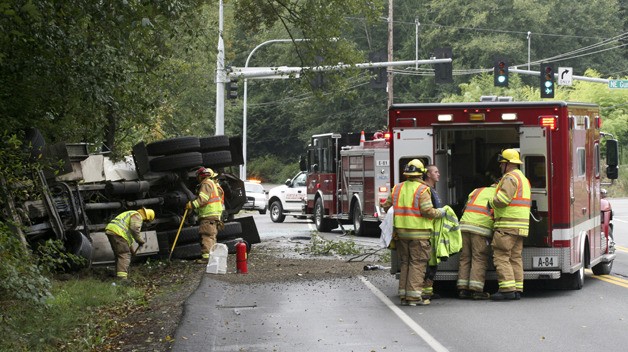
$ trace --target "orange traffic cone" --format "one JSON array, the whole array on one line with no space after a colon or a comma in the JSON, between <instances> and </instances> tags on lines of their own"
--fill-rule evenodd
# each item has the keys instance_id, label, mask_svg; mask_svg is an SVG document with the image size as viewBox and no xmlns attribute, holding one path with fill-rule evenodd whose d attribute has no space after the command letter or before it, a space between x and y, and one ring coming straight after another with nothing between
<instances>
[{"instance_id":1,"label":"orange traffic cone","mask_svg":"<svg viewBox=\"0 0 628 352\"><path fill-rule=\"evenodd\" d=\"M360 142L360 146L364 146L365 140L365 132L363 131L361 131Z\"/></svg>"}]
</instances>

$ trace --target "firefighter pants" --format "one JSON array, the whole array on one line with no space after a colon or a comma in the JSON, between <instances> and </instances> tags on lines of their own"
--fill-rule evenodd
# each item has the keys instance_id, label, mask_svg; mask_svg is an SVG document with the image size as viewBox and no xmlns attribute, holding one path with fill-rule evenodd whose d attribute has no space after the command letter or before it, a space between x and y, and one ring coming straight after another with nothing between
<instances>
[{"instance_id":1,"label":"firefighter pants","mask_svg":"<svg viewBox=\"0 0 628 352\"><path fill-rule=\"evenodd\" d=\"M211 249L217 241L217 235L218 231L217 229L217 225L219 221L217 218L201 218L199 225L199 234L201 238L201 253L203 259L209 259L209 253Z\"/></svg>"},{"instance_id":2,"label":"firefighter pants","mask_svg":"<svg viewBox=\"0 0 628 352\"><path fill-rule=\"evenodd\" d=\"M399 295L401 299L412 300L421 300L421 295L424 282L425 274L431 251L430 240L415 240L401 239L397 241L397 249L399 256L400 266L399 289Z\"/></svg>"},{"instance_id":3,"label":"firefighter pants","mask_svg":"<svg viewBox=\"0 0 628 352\"><path fill-rule=\"evenodd\" d=\"M433 293L433 289L434 279L435 279L438 267L437 265L428 265L426 269L426 270L423 288L422 292L423 296L432 296L434 292Z\"/></svg>"},{"instance_id":4,"label":"firefighter pants","mask_svg":"<svg viewBox=\"0 0 628 352\"><path fill-rule=\"evenodd\" d=\"M128 276L129 267L131 260L131 252L130 247L126 239L112 232L106 232L106 234L110 243L115 256L116 262L116 277L125 279L129 277Z\"/></svg>"},{"instance_id":5,"label":"firefighter pants","mask_svg":"<svg viewBox=\"0 0 628 352\"><path fill-rule=\"evenodd\" d=\"M489 238L468 232L462 231L462 249L460 254L457 287L460 290L468 290L476 292L483 292L484 288L486 271L489 261Z\"/></svg>"},{"instance_id":6,"label":"firefighter pants","mask_svg":"<svg viewBox=\"0 0 628 352\"><path fill-rule=\"evenodd\" d=\"M518 234L518 230L514 229L495 229L493 239L491 244L493 249L493 260L496 268L498 281L499 291L504 292L523 291L523 267L522 256L523 242L524 238Z\"/></svg>"}]
</instances>

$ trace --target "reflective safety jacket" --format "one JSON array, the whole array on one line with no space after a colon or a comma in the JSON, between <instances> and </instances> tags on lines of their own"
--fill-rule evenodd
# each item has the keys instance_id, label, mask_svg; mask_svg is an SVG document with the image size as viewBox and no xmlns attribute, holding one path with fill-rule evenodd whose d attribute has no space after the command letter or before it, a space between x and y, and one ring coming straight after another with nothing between
<instances>
[{"instance_id":1,"label":"reflective safety jacket","mask_svg":"<svg viewBox=\"0 0 628 352\"><path fill-rule=\"evenodd\" d=\"M411 178L399 184L395 185L391 193L391 200L394 211L394 225L397 236L401 239L429 239L433 228L432 219L442 216L440 211L433 207L431 200L430 188L423 181Z\"/></svg>"},{"instance_id":2,"label":"reflective safety jacket","mask_svg":"<svg viewBox=\"0 0 628 352\"><path fill-rule=\"evenodd\" d=\"M143 221L140 213L136 211L126 211L117 216L106 226L105 231L113 233L122 237L128 242L130 247L133 243L134 238L137 242L141 242L140 233Z\"/></svg>"},{"instance_id":3,"label":"reflective safety jacket","mask_svg":"<svg viewBox=\"0 0 628 352\"><path fill-rule=\"evenodd\" d=\"M486 237L492 237L493 231L493 225L494 221L492 211L487 207L488 203L495 195L496 191L496 187L481 187L474 190L469 194L467 203L466 203L463 215L460 221L460 229L462 231Z\"/></svg>"},{"instance_id":4,"label":"reflective safety jacket","mask_svg":"<svg viewBox=\"0 0 628 352\"><path fill-rule=\"evenodd\" d=\"M520 236L528 237L529 221L529 215L531 204L531 189L530 182L518 168L504 175L497 186L496 193L489 203L494 210L494 228L517 229Z\"/></svg>"},{"instance_id":5,"label":"reflective safety jacket","mask_svg":"<svg viewBox=\"0 0 628 352\"><path fill-rule=\"evenodd\" d=\"M462 248L462 238L460 229L458 219L453 209L449 206L444 206L443 208L446 212L444 217L433 220L434 230L434 234L431 240L432 247L434 248L433 254L429 261L429 265L432 266L436 265L442 260L447 260L452 255L459 252Z\"/></svg>"},{"instance_id":6,"label":"reflective safety jacket","mask_svg":"<svg viewBox=\"0 0 628 352\"><path fill-rule=\"evenodd\" d=\"M205 177L199 186L199 191L198 198L192 202L193 208L195 208L198 214L199 218L216 217L221 218L223 207L222 202L223 190L215 181L208 177Z\"/></svg>"}]
</instances>

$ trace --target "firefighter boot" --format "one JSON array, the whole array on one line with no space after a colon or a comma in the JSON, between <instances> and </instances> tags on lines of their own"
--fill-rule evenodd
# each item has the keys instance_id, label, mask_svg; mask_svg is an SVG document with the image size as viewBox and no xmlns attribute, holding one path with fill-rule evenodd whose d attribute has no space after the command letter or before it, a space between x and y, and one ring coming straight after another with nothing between
<instances>
[{"instance_id":1,"label":"firefighter boot","mask_svg":"<svg viewBox=\"0 0 628 352\"><path fill-rule=\"evenodd\" d=\"M511 291L512 292L498 292L490 296L490 299L495 301L512 300L516 300L517 296L515 292Z\"/></svg>"},{"instance_id":2,"label":"firefighter boot","mask_svg":"<svg viewBox=\"0 0 628 352\"><path fill-rule=\"evenodd\" d=\"M409 306L425 306L430 304L431 303L429 299L422 299L418 300L409 300L408 302Z\"/></svg>"},{"instance_id":3,"label":"firefighter boot","mask_svg":"<svg viewBox=\"0 0 628 352\"><path fill-rule=\"evenodd\" d=\"M472 295L472 299L475 300L486 300L490 298L491 296L489 293L485 292L473 292Z\"/></svg>"},{"instance_id":4,"label":"firefighter boot","mask_svg":"<svg viewBox=\"0 0 628 352\"><path fill-rule=\"evenodd\" d=\"M472 292L468 290L464 289L463 289L459 291L458 296L461 299L467 299L472 298Z\"/></svg>"}]
</instances>

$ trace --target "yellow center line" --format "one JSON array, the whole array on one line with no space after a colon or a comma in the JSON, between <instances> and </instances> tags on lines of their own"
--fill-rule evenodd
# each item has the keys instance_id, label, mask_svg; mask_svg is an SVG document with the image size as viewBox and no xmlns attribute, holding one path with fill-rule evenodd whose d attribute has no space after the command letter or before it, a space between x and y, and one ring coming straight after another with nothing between
<instances>
[{"instance_id":1,"label":"yellow center line","mask_svg":"<svg viewBox=\"0 0 628 352\"><path fill-rule=\"evenodd\" d=\"M628 280L626 279L621 278L617 276L609 275L591 275L590 277L613 284L627 288L628 288ZM587 273L591 270L587 269Z\"/></svg>"},{"instance_id":2,"label":"yellow center line","mask_svg":"<svg viewBox=\"0 0 628 352\"><path fill-rule=\"evenodd\" d=\"M616 249L624 252L628 252L628 248L626 247L615 245L615 247Z\"/></svg>"}]
</instances>

